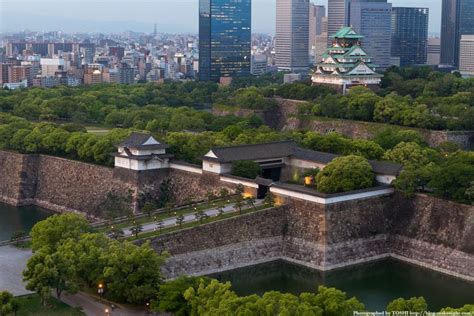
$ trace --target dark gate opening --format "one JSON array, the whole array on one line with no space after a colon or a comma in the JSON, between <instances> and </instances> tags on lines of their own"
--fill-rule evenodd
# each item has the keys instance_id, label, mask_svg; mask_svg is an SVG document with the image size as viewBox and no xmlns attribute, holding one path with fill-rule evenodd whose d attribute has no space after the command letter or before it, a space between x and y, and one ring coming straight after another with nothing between
<instances>
[{"instance_id":1,"label":"dark gate opening","mask_svg":"<svg viewBox=\"0 0 474 316\"><path fill-rule=\"evenodd\" d=\"M265 185L259 185L257 192L257 199L264 199L267 194L269 190L269 186Z\"/></svg>"}]
</instances>

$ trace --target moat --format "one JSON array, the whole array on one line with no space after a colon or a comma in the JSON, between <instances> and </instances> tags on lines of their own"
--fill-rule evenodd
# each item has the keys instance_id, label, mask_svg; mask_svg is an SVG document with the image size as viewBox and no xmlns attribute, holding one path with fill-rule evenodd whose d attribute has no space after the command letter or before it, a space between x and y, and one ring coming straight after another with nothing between
<instances>
[{"instance_id":1,"label":"moat","mask_svg":"<svg viewBox=\"0 0 474 316\"><path fill-rule=\"evenodd\" d=\"M435 311L447 306L458 307L474 302L474 284L408 264L393 260L384 260L371 263L323 273L304 267L281 261L257 265L216 274L211 276L222 281L231 281L234 290L240 295L260 294L273 290L298 294L302 292L314 292L320 284L337 288L346 292L349 297L355 296L364 303L369 311L384 310L386 306L391 300L401 297L407 298L415 296L423 296L427 301L430 310Z\"/></svg>"},{"instance_id":2,"label":"moat","mask_svg":"<svg viewBox=\"0 0 474 316\"><path fill-rule=\"evenodd\" d=\"M9 240L14 232L21 231L28 233L31 229L37 222L42 220L55 213L32 206L22 207L17 208L10 206L6 204L0 203L0 241Z\"/></svg>"},{"instance_id":3,"label":"moat","mask_svg":"<svg viewBox=\"0 0 474 316\"><path fill-rule=\"evenodd\" d=\"M368 310L384 310L387 303L396 298L403 297L422 296L426 298L430 310L435 311L447 306L457 307L474 302L474 283L465 281L407 264L392 260L385 260L333 271L324 273L296 265L280 261L238 269L217 274L212 276L222 281L231 281L234 289L239 295L259 294L273 290L298 294L302 292L315 291L318 285L324 285L338 288L348 293L349 296L355 296L364 303ZM34 207L23 207L17 208L0 203L0 240L8 240L15 231L22 231L29 232L35 223L55 213ZM11 255L7 251L22 252L13 248L0 247L0 259L8 259ZM0 275L0 284L12 283Z\"/></svg>"}]
</instances>

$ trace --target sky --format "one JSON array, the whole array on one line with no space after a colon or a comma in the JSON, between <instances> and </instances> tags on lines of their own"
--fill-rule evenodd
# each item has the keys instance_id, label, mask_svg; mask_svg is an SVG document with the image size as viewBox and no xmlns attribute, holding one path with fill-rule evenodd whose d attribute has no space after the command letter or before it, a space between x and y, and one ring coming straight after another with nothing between
<instances>
[{"instance_id":1,"label":"sky","mask_svg":"<svg viewBox=\"0 0 474 316\"><path fill-rule=\"evenodd\" d=\"M153 23L157 23L158 32L171 33L198 33L198 0L0 0L0 32L22 30L27 29L37 31L61 30L67 32L76 32L80 31L89 32L119 32L128 30L142 32L153 32ZM252 32L273 34L275 26L275 0L252 0ZM388 0L395 6L424 7L430 8L430 19L429 32L433 34L440 32L441 8L441 0ZM309 0L319 4L327 5L327 0Z\"/></svg>"}]
</instances>

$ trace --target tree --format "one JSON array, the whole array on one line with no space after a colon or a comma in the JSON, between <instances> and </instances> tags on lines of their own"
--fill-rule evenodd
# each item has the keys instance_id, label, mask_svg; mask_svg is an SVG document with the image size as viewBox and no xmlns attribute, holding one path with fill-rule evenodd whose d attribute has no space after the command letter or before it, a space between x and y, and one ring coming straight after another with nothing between
<instances>
[{"instance_id":1,"label":"tree","mask_svg":"<svg viewBox=\"0 0 474 316\"><path fill-rule=\"evenodd\" d=\"M222 302L237 298L237 295L232 291L230 282L222 283L212 279L210 283L200 279L197 288L191 287L186 290L183 296L190 306L190 315L217 315L216 310Z\"/></svg>"},{"instance_id":2,"label":"tree","mask_svg":"<svg viewBox=\"0 0 474 316\"><path fill-rule=\"evenodd\" d=\"M454 312L462 313L466 313L466 315L470 315L467 313L474 313L474 304L467 304L462 307L458 308L454 308L448 307L441 309L440 313L441 312L449 313L449 312L453 313Z\"/></svg>"},{"instance_id":3,"label":"tree","mask_svg":"<svg viewBox=\"0 0 474 316\"><path fill-rule=\"evenodd\" d=\"M335 288L330 288L323 286L318 286L318 293L313 297L301 294L300 298L305 301L312 304L320 307L323 311L323 316L348 316L353 315L354 311L365 311L365 306L354 297L348 299L345 292L343 292Z\"/></svg>"},{"instance_id":4,"label":"tree","mask_svg":"<svg viewBox=\"0 0 474 316\"><path fill-rule=\"evenodd\" d=\"M434 159L439 155L435 150L421 147L419 144L412 142L407 143L405 142L401 142L392 149L387 151L384 155L384 159L405 165L412 164L417 166L421 166L425 165Z\"/></svg>"},{"instance_id":5,"label":"tree","mask_svg":"<svg viewBox=\"0 0 474 316\"><path fill-rule=\"evenodd\" d=\"M407 299L399 298L392 301L387 305L386 310L389 312L401 311L416 312L420 313L428 311L427 310L427 304L424 298L422 297L413 297L409 299Z\"/></svg>"},{"instance_id":6,"label":"tree","mask_svg":"<svg viewBox=\"0 0 474 316\"><path fill-rule=\"evenodd\" d=\"M458 152L447 157L446 161L440 164L438 168L434 169L430 180L428 186L433 189L436 195L445 198L450 198L461 202L468 203L472 202L474 200L467 194L471 186L472 179L474 179L474 152Z\"/></svg>"},{"instance_id":7,"label":"tree","mask_svg":"<svg viewBox=\"0 0 474 316\"><path fill-rule=\"evenodd\" d=\"M183 214L181 214L177 216L176 219L176 224L181 228L183 223L184 223L185 218Z\"/></svg>"},{"instance_id":8,"label":"tree","mask_svg":"<svg viewBox=\"0 0 474 316\"><path fill-rule=\"evenodd\" d=\"M110 230L109 230L107 235L111 238L115 240L116 240L120 239L124 237L124 231L118 227L116 226L111 226Z\"/></svg>"},{"instance_id":9,"label":"tree","mask_svg":"<svg viewBox=\"0 0 474 316\"><path fill-rule=\"evenodd\" d=\"M232 175L252 179L254 179L262 173L262 169L260 165L256 162L252 161L245 161L241 160L243 161L236 161L232 163Z\"/></svg>"},{"instance_id":10,"label":"tree","mask_svg":"<svg viewBox=\"0 0 474 316\"><path fill-rule=\"evenodd\" d=\"M156 205L152 204L154 203L146 202L142 209L142 211L148 215L148 217L151 217L152 212L156 209Z\"/></svg>"},{"instance_id":11,"label":"tree","mask_svg":"<svg viewBox=\"0 0 474 316\"><path fill-rule=\"evenodd\" d=\"M240 194L236 199L234 206L234 209L240 213L238 214L242 214L243 200L242 196Z\"/></svg>"},{"instance_id":12,"label":"tree","mask_svg":"<svg viewBox=\"0 0 474 316\"><path fill-rule=\"evenodd\" d=\"M123 242L111 241L110 247L106 255L106 265L103 273L104 281L107 287L107 294L110 298L134 304L143 304L147 301L156 296L158 288L162 281L160 269L165 260L166 255L159 256L155 250L151 247L149 241L138 246L128 242Z\"/></svg>"},{"instance_id":13,"label":"tree","mask_svg":"<svg viewBox=\"0 0 474 316\"><path fill-rule=\"evenodd\" d=\"M67 254L68 263L75 268L77 278L84 282L91 288L95 287L103 278L102 274L105 266L106 266L106 256L109 252L109 247L111 240L101 233L87 233L82 235L79 241L69 239L59 246L57 252L64 256Z\"/></svg>"},{"instance_id":14,"label":"tree","mask_svg":"<svg viewBox=\"0 0 474 316\"><path fill-rule=\"evenodd\" d=\"M2 316L6 316L11 314L12 313L16 314L19 308L19 306L12 294L6 291L0 291L0 315Z\"/></svg>"},{"instance_id":15,"label":"tree","mask_svg":"<svg viewBox=\"0 0 474 316\"><path fill-rule=\"evenodd\" d=\"M192 288L197 289L200 283L208 284L210 283L210 279L203 277L194 277L182 276L165 283L160 286L157 297L151 301L151 310L155 312L166 312L178 316L190 315L190 306L185 299L183 295L187 289Z\"/></svg>"},{"instance_id":16,"label":"tree","mask_svg":"<svg viewBox=\"0 0 474 316\"><path fill-rule=\"evenodd\" d=\"M218 215L219 216L223 216L224 214L224 207L220 205L217 207ZM474 193L473 194L474 196Z\"/></svg>"},{"instance_id":17,"label":"tree","mask_svg":"<svg viewBox=\"0 0 474 316\"><path fill-rule=\"evenodd\" d=\"M160 218L159 218L156 223L157 223L157 227L160 233L161 233L161 232L164 227L164 221Z\"/></svg>"},{"instance_id":18,"label":"tree","mask_svg":"<svg viewBox=\"0 0 474 316\"><path fill-rule=\"evenodd\" d=\"M252 209L256 210L255 204L255 200L253 196L249 196L251 197L246 198L246 203L249 208L254 208Z\"/></svg>"},{"instance_id":19,"label":"tree","mask_svg":"<svg viewBox=\"0 0 474 316\"><path fill-rule=\"evenodd\" d=\"M375 177L372 171L372 168L366 159L359 156L351 155L350 156L340 157L333 160L322 170L318 174L316 178L317 189L321 192L326 193L333 193L344 192L361 189L368 188L374 185Z\"/></svg>"},{"instance_id":20,"label":"tree","mask_svg":"<svg viewBox=\"0 0 474 316\"><path fill-rule=\"evenodd\" d=\"M216 198L215 194L211 191L208 191L206 194L207 199L208 201L208 205L211 206L212 201Z\"/></svg>"},{"instance_id":21,"label":"tree","mask_svg":"<svg viewBox=\"0 0 474 316\"><path fill-rule=\"evenodd\" d=\"M28 260L26 269L23 271L24 281L26 281L26 290L35 291L41 297L43 305L45 305L47 299L50 295L51 290L54 289L59 300L64 291L72 294L77 292L78 286L76 266L70 260L77 254L70 252L61 252L57 251L53 253L49 253L43 248L38 251Z\"/></svg>"},{"instance_id":22,"label":"tree","mask_svg":"<svg viewBox=\"0 0 474 316\"><path fill-rule=\"evenodd\" d=\"M275 198L271 192L267 192L267 194L266 194L264 199L264 203L269 206L272 207L275 205Z\"/></svg>"},{"instance_id":23,"label":"tree","mask_svg":"<svg viewBox=\"0 0 474 316\"><path fill-rule=\"evenodd\" d=\"M226 199L229 195L229 190L226 188L221 188L220 192L219 193L219 197L222 199Z\"/></svg>"},{"instance_id":24,"label":"tree","mask_svg":"<svg viewBox=\"0 0 474 316\"><path fill-rule=\"evenodd\" d=\"M49 253L53 253L61 243L70 238L78 240L81 235L89 230L89 225L86 219L82 216L72 213L68 213L64 214L58 214L51 216L46 219L35 224L30 233L32 240L32 250L37 251L45 247Z\"/></svg>"},{"instance_id":25,"label":"tree","mask_svg":"<svg viewBox=\"0 0 474 316\"><path fill-rule=\"evenodd\" d=\"M201 223L203 223L208 217L208 215L202 210L200 209L196 211L195 216L196 220L197 220Z\"/></svg>"},{"instance_id":26,"label":"tree","mask_svg":"<svg viewBox=\"0 0 474 316\"><path fill-rule=\"evenodd\" d=\"M136 237L134 238L138 238L138 236L143 230L143 226L142 224L138 222L134 222L133 226L130 229L131 233Z\"/></svg>"}]
</instances>

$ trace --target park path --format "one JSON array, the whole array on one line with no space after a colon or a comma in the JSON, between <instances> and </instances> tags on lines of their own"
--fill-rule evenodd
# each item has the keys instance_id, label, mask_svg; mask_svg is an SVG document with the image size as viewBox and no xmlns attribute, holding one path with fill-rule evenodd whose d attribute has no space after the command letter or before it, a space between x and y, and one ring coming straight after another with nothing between
<instances>
[{"instance_id":1,"label":"park path","mask_svg":"<svg viewBox=\"0 0 474 316\"><path fill-rule=\"evenodd\" d=\"M97 297L87 294L83 292L79 292L73 295L65 293L61 297L61 301L73 307L81 307L83 312L88 316L125 316L146 315L145 310L140 310L134 309L120 305L116 305L114 310L110 307L110 303ZM106 314L106 309L108 309L110 313Z\"/></svg>"},{"instance_id":2,"label":"park path","mask_svg":"<svg viewBox=\"0 0 474 316\"><path fill-rule=\"evenodd\" d=\"M141 233L149 232L154 231L158 229L157 222L151 222L142 225L143 229ZM176 221L177 217L175 216L163 219L163 227L161 228L166 228L176 226ZM219 215L219 211L217 207L213 207L202 211L209 217L214 217ZM184 219L183 224L191 222L198 220L195 213L189 213L184 215ZM234 208L234 204L228 204L222 208L224 214L234 213L238 211ZM131 227L124 229L124 237L132 236ZM262 204L264 200L255 200L254 204L256 207ZM243 210L248 209L248 205L244 203Z\"/></svg>"}]
</instances>

